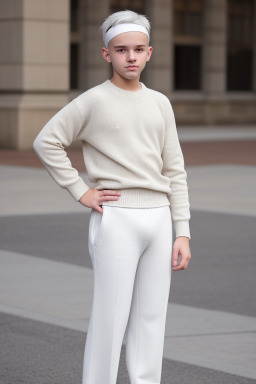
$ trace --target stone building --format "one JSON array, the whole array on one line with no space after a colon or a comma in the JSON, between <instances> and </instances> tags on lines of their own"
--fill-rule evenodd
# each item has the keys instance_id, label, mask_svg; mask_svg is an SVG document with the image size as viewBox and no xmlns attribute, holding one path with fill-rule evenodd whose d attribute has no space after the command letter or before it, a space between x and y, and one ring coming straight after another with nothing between
<instances>
[{"instance_id":1,"label":"stone building","mask_svg":"<svg viewBox=\"0 0 256 384\"><path fill-rule=\"evenodd\" d=\"M1 0L0 8L0 147L24 149L31 148L35 137L49 119L73 98L82 92L104 81L111 76L111 68L101 56L102 39L99 28L104 19L111 13L118 10L131 9L148 16L152 24L151 43L154 49L152 57L140 79L148 86L166 94L173 103L177 124L190 125L192 130L194 124L207 126L215 124L256 124L256 0L84 0Z\"/></svg>"}]
</instances>

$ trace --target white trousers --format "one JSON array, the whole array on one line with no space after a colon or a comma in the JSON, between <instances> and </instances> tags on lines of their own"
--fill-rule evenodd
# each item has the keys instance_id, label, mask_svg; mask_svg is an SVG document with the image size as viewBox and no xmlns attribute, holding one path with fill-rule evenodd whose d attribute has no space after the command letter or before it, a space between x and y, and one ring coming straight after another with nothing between
<instances>
[{"instance_id":1,"label":"white trousers","mask_svg":"<svg viewBox=\"0 0 256 384\"><path fill-rule=\"evenodd\" d=\"M94 287L92 311L85 345L83 369L83 384L116 384L122 344L126 330L126 363L131 384L160 384L161 376L166 318L171 279L172 235L172 222L170 206L165 206L153 208L128 208L103 205L103 214L93 209L91 211L89 226L88 245L94 273Z\"/></svg>"}]
</instances>

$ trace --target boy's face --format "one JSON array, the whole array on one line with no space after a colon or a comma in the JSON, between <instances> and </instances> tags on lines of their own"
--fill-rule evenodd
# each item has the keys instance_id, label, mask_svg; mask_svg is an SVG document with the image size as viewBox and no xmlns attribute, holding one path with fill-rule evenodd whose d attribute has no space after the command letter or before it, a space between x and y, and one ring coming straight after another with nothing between
<instances>
[{"instance_id":1,"label":"boy's face","mask_svg":"<svg viewBox=\"0 0 256 384\"><path fill-rule=\"evenodd\" d=\"M146 67L146 62L150 60L153 48L148 46L148 39L146 33L131 31L133 32L128 32L122 33L118 35L111 39L108 45L108 50L104 47L102 48L102 52L104 59L108 62L112 64L113 70L113 75L116 77L120 77L127 80L139 80L141 72Z\"/></svg>"}]
</instances>

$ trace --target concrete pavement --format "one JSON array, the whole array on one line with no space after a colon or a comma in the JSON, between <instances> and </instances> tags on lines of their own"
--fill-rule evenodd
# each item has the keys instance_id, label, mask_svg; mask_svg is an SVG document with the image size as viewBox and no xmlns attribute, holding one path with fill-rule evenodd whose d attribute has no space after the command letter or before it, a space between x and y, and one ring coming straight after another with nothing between
<instances>
[{"instance_id":1,"label":"concrete pavement","mask_svg":"<svg viewBox=\"0 0 256 384\"><path fill-rule=\"evenodd\" d=\"M43 169L4 165L0 167L0 317L1 337L0 361L5 362L0 369L3 384L30 383L80 383L81 378L83 350L91 311L93 288L93 272L87 246L87 234L90 211L72 200L67 192L60 189ZM219 164L207 165L187 166L191 208L191 247L192 257L189 269L173 274L167 316L162 379L163 384L224 383L250 384L256 381L256 306L254 298L256 290L255 274L256 166L233 164ZM117 383L129 384L125 364L125 337Z\"/></svg>"},{"instance_id":2,"label":"concrete pavement","mask_svg":"<svg viewBox=\"0 0 256 384\"><path fill-rule=\"evenodd\" d=\"M200 142L202 141L207 142L211 141L240 140L256 140L256 130L254 125L250 126L224 126L218 125L220 126L211 126L203 127L205 126L193 127L179 126L178 131L179 139L181 143L186 142Z\"/></svg>"}]
</instances>

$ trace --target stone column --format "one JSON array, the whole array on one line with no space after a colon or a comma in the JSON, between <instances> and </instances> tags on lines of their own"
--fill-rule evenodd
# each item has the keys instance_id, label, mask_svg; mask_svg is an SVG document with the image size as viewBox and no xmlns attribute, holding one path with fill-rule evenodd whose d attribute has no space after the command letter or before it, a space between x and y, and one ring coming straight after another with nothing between
<instances>
[{"instance_id":1,"label":"stone column","mask_svg":"<svg viewBox=\"0 0 256 384\"><path fill-rule=\"evenodd\" d=\"M51 117L68 102L69 78L69 0L9 0L0 2L0 44L1 48L0 65L0 147L23 149L31 148L33 141L37 134Z\"/></svg>"},{"instance_id":2,"label":"stone column","mask_svg":"<svg viewBox=\"0 0 256 384\"><path fill-rule=\"evenodd\" d=\"M227 28L227 0L205 0L204 19L204 24L203 31L204 29L203 50L203 91L209 96L213 96L219 94L224 94L226 91L226 50Z\"/></svg>"},{"instance_id":3,"label":"stone column","mask_svg":"<svg viewBox=\"0 0 256 384\"><path fill-rule=\"evenodd\" d=\"M153 48L152 56L145 69L144 68L145 73L142 73L142 82L145 77L145 79L148 87L159 91L163 93L169 98L173 88L173 11L173 4L172 0L146 0L145 13L151 23L151 29L150 44Z\"/></svg>"},{"instance_id":4,"label":"stone column","mask_svg":"<svg viewBox=\"0 0 256 384\"><path fill-rule=\"evenodd\" d=\"M109 1L105 0L79 0L79 32L80 36L79 53L79 89L84 91L96 85L101 83L110 77L111 71L110 63L109 65L102 56L101 50L103 46L102 35L99 29L104 20L110 13L110 8Z\"/></svg>"}]
</instances>

